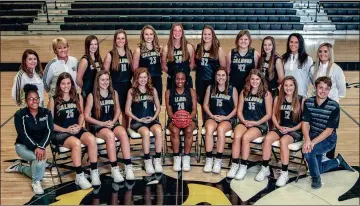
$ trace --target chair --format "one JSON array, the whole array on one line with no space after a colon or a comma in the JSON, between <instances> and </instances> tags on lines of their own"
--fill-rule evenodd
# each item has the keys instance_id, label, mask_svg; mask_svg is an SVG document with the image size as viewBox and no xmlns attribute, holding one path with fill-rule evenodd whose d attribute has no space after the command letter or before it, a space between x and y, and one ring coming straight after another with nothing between
<instances>
[{"instance_id":1,"label":"chair","mask_svg":"<svg viewBox=\"0 0 360 206\"><path fill-rule=\"evenodd\" d=\"M205 127L206 126L202 127L201 134L201 139L199 147L200 147L199 154L199 158L198 156L199 161L198 162L200 161L202 152L202 150L203 146L205 151L205 137L206 131ZM233 137L233 130L229 130L229 131L225 133L225 145L229 146L228 147L233 143L230 143L226 142L226 138L228 138L232 139ZM214 148L216 148L217 138L217 130L215 130L213 134L214 140Z\"/></svg>"}]
</instances>

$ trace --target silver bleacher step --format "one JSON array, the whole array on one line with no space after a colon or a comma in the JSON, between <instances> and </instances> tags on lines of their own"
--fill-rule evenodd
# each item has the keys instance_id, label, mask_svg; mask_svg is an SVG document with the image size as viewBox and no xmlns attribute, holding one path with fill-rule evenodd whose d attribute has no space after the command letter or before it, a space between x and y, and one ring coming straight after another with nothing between
<instances>
[{"instance_id":1,"label":"silver bleacher step","mask_svg":"<svg viewBox=\"0 0 360 206\"><path fill-rule=\"evenodd\" d=\"M307 24L304 24L304 26L303 30L306 31L334 31L336 30L336 26L332 24L322 24L324 25L313 23L314 24L309 23L305 23Z\"/></svg>"},{"instance_id":2,"label":"silver bleacher step","mask_svg":"<svg viewBox=\"0 0 360 206\"><path fill-rule=\"evenodd\" d=\"M53 24L41 23L37 23L35 24L31 24L28 26L28 30L31 31L59 31L60 29L60 24Z\"/></svg>"}]
</instances>

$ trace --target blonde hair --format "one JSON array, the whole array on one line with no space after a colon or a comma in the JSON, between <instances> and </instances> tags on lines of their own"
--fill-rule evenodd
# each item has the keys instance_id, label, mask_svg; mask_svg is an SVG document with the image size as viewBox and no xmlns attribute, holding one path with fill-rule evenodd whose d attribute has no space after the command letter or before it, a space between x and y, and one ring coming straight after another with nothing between
<instances>
[{"instance_id":1,"label":"blonde hair","mask_svg":"<svg viewBox=\"0 0 360 206\"><path fill-rule=\"evenodd\" d=\"M320 62L319 54L320 48L326 46L328 48L329 52L329 62L326 71L326 76L328 77L332 66L334 63L334 55L333 46L329 43L322 43L318 48L317 52L317 56L314 68L313 78L314 80L317 79L317 74L319 70Z\"/></svg>"},{"instance_id":2,"label":"blonde hair","mask_svg":"<svg viewBox=\"0 0 360 206\"><path fill-rule=\"evenodd\" d=\"M62 37L59 37L52 40L52 47L54 52L56 52L56 49L58 45L62 44L63 45L67 45L65 46L69 47L68 43L66 39Z\"/></svg>"}]
</instances>

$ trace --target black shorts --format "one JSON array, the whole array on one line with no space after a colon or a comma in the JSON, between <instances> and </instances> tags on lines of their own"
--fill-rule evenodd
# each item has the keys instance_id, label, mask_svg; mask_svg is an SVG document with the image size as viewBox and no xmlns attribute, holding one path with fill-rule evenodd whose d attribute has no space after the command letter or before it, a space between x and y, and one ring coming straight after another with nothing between
<instances>
[{"instance_id":1,"label":"black shorts","mask_svg":"<svg viewBox=\"0 0 360 206\"><path fill-rule=\"evenodd\" d=\"M236 126L238 122L237 119L238 118L232 117L234 118L230 118L229 120L225 120L223 121L227 121L231 123L232 128L233 130ZM203 127L205 127L205 124L207 120L212 119L208 117L207 116L206 114L205 120L203 124ZM219 124L220 123L222 122L218 122L214 120L215 122Z\"/></svg>"},{"instance_id":2,"label":"black shorts","mask_svg":"<svg viewBox=\"0 0 360 206\"><path fill-rule=\"evenodd\" d=\"M91 133L93 133L95 136L101 129L105 128L109 128L108 127L97 125L92 124L89 126ZM122 125L118 122L116 122L112 128L109 129L112 131L118 126L120 126Z\"/></svg>"},{"instance_id":3,"label":"black shorts","mask_svg":"<svg viewBox=\"0 0 360 206\"><path fill-rule=\"evenodd\" d=\"M113 82L113 88L117 91L119 99L120 107L121 111L125 111L125 107L127 98L128 90L132 87L132 83L130 81L128 82Z\"/></svg>"},{"instance_id":4,"label":"black shorts","mask_svg":"<svg viewBox=\"0 0 360 206\"><path fill-rule=\"evenodd\" d=\"M256 126L251 127L247 127L247 129L254 128L258 128L260 130L262 137L264 134L265 136L268 131L268 126L266 122L265 124L263 124Z\"/></svg>"},{"instance_id":5,"label":"black shorts","mask_svg":"<svg viewBox=\"0 0 360 206\"><path fill-rule=\"evenodd\" d=\"M207 87L213 83L213 80L197 80L196 82L196 86L197 100L199 104L203 104L206 91Z\"/></svg>"},{"instance_id":6,"label":"black shorts","mask_svg":"<svg viewBox=\"0 0 360 206\"><path fill-rule=\"evenodd\" d=\"M78 134L72 134L64 132L55 132L54 135L53 141L59 145L63 145L67 138L70 138L68 137L73 136L79 139L80 139L82 135L86 132L88 131L82 128L79 132Z\"/></svg>"},{"instance_id":7,"label":"black shorts","mask_svg":"<svg viewBox=\"0 0 360 206\"><path fill-rule=\"evenodd\" d=\"M153 87L155 88L158 94L159 99L160 103L161 106L162 102L162 86L163 88L162 81L162 76L151 76L152 82Z\"/></svg>"},{"instance_id":8,"label":"black shorts","mask_svg":"<svg viewBox=\"0 0 360 206\"><path fill-rule=\"evenodd\" d=\"M198 120L196 117L191 120L195 123L196 127L198 127ZM168 128L170 123L172 122L172 119L168 118L166 126Z\"/></svg>"},{"instance_id":9,"label":"black shorts","mask_svg":"<svg viewBox=\"0 0 360 206\"><path fill-rule=\"evenodd\" d=\"M297 142L302 140L303 138L302 132L300 130L296 131L293 131L286 134L282 134L279 130L280 129L274 128L272 131L276 132L279 136L280 138L284 136L285 135L289 135L293 138L294 142Z\"/></svg>"},{"instance_id":10,"label":"black shorts","mask_svg":"<svg viewBox=\"0 0 360 206\"><path fill-rule=\"evenodd\" d=\"M167 89L171 89L174 84L175 86L175 81L174 83L175 79L173 78L168 76L167 81ZM189 74L186 78L186 88L193 88L193 85L192 78Z\"/></svg>"},{"instance_id":11,"label":"black shorts","mask_svg":"<svg viewBox=\"0 0 360 206\"><path fill-rule=\"evenodd\" d=\"M243 89L245 85L245 79L244 82L240 81L236 81L233 79L234 80L229 79L231 80L229 81L232 86L236 88L239 95L241 94L241 92Z\"/></svg>"},{"instance_id":12,"label":"black shorts","mask_svg":"<svg viewBox=\"0 0 360 206\"><path fill-rule=\"evenodd\" d=\"M143 123L135 121L131 121L130 126L130 128L136 132L138 132L138 128L139 129L142 127L147 127L150 131L150 128L154 125L159 124L161 126L160 122L157 120L155 120L149 123Z\"/></svg>"}]
</instances>

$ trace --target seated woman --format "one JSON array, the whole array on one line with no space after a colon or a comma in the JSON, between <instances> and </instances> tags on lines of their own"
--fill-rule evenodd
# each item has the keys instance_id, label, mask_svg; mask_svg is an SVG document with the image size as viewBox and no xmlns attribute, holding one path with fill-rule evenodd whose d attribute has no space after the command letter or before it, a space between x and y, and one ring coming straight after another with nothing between
<instances>
[{"instance_id":1,"label":"seated woman","mask_svg":"<svg viewBox=\"0 0 360 206\"><path fill-rule=\"evenodd\" d=\"M40 100L37 85L27 84L24 87L26 107L19 110L15 113L14 118L15 127L17 132L17 136L15 146L16 153L24 160L30 162L30 166L24 165L18 160L4 171L9 172L19 172L24 174L32 179L32 186L34 194L43 194L44 191L41 185L45 170L46 156L46 148L53 137L53 121L51 113L48 109L39 107Z\"/></svg>"},{"instance_id":2,"label":"seated woman","mask_svg":"<svg viewBox=\"0 0 360 206\"><path fill-rule=\"evenodd\" d=\"M142 136L142 148L143 146L145 169L147 174L162 173L163 171L161 159L162 143L162 131L160 122L158 121L158 117L161 109L157 91L152 85L150 74L146 68L137 68L135 72L133 80L133 86L128 92L125 110L126 114L132 119L130 123L130 128ZM150 130L155 136L155 148L156 152L153 163L150 157Z\"/></svg>"},{"instance_id":3,"label":"seated woman","mask_svg":"<svg viewBox=\"0 0 360 206\"><path fill-rule=\"evenodd\" d=\"M104 70L100 70L96 76L94 84L93 92L88 95L85 110L85 119L89 124L90 131L98 137L104 139L106 142L106 148L111 166L111 175L116 183L124 181L117 163L117 158L115 138L119 138L125 165L125 178L128 180L134 180L135 178L132 168L130 153L129 139L126 130L119 124L120 109L118 95L117 93L112 87L109 71Z\"/></svg>"},{"instance_id":4,"label":"seated woman","mask_svg":"<svg viewBox=\"0 0 360 206\"><path fill-rule=\"evenodd\" d=\"M196 115L197 111L196 93L194 89L190 88L185 88L186 80L186 74L183 72L178 72L175 76L175 83L176 87L167 90L165 94L165 99L167 112L169 117L168 125L167 127L171 133L171 142L174 155L174 161L173 170L177 172L182 170L185 171L190 171L190 156L189 156L193 141L193 132L196 128L197 120L195 120ZM180 129L172 122L173 114L180 110L184 110L190 113L192 119L194 120L190 122L190 125L183 129L184 134L185 138L184 155L182 159L183 164L181 169L181 158L179 154L180 138Z\"/></svg>"},{"instance_id":5,"label":"seated woman","mask_svg":"<svg viewBox=\"0 0 360 206\"><path fill-rule=\"evenodd\" d=\"M248 159L250 152L250 142L259 137L266 134L268 130L267 122L271 118L272 106L272 97L270 92L268 91L266 81L260 70L256 69L252 69L246 79L245 87L240 94L237 114L241 123L237 125L234 132L234 136L232 148L232 158L233 160L231 168L226 176L229 178L234 178L238 180L244 179L247 171ZM240 145L241 140L241 153L242 159L239 167Z\"/></svg>"},{"instance_id":6,"label":"seated woman","mask_svg":"<svg viewBox=\"0 0 360 206\"><path fill-rule=\"evenodd\" d=\"M282 165L282 169L281 174L276 183L276 185L280 187L285 186L287 181L289 180L288 175L288 165L290 152L288 146L290 144L302 140L303 136L301 130L301 118L303 107L305 100L302 96L298 95L298 88L296 80L293 76L288 76L284 78L280 88L279 96L275 97L273 109L272 120L275 128L267 134L264 140L262 149L263 151L263 160L261 169L255 178L256 181L263 181L266 177L270 175L269 162L271 157L272 145L275 141L280 140L280 154Z\"/></svg>"},{"instance_id":7,"label":"seated woman","mask_svg":"<svg viewBox=\"0 0 360 206\"><path fill-rule=\"evenodd\" d=\"M67 148L71 149L71 156L76 172L75 184L79 185L83 189L88 189L92 185L96 186L101 184L99 177L99 172L97 168L97 144L93 135L82 128L84 123L83 106L83 100L81 95L77 94L74 82L70 74L66 72L60 74L57 80L54 97L50 98L48 105L48 108L52 113L54 121L54 129L55 133L53 142L54 142ZM87 180L81 166L82 157L81 144L86 144L91 167L91 176L92 184Z\"/></svg>"},{"instance_id":8,"label":"seated woman","mask_svg":"<svg viewBox=\"0 0 360 206\"><path fill-rule=\"evenodd\" d=\"M205 121L204 119L206 129L205 138L206 162L203 171L206 172L221 173L222 160L221 160L224 149L225 141L225 133L232 129L235 125L237 107L238 95L236 88L229 84L228 75L226 68L220 67L215 74L215 84L209 86L206 90L203 107L206 114ZM217 152L216 157L214 162L212 153L214 143L214 139L213 135L214 131L217 131L217 139L216 148Z\"/></svg>"}]
</instances>

